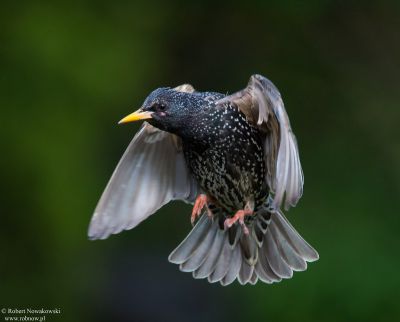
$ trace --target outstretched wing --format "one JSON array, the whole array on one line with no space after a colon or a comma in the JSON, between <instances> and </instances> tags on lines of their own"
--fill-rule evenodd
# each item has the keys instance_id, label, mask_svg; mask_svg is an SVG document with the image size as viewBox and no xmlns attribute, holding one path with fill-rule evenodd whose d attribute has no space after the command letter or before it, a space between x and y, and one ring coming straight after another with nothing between
<instances>
[{"instance_id":1,"label":"outstretched wing","mask_svg":"<svg viewBox=\"0 0 400 322\"><path fill-rule=\"evenodd\" d=\"M181 140L177 136L160 130L145 122L144 123L129 145L113 173L97 205L89 226L88 234L90 239L104 239L112 234L116 234L124 230L132 229L171 200L182 200L188 202L193 202L200 191L199 186L188 170L181 147ZM194 88L189 84L182 84L173 90L194 93Z\"/></svg>"},{"instance_id":2,"label":"outstretched wing","mask_svg":"<svg viewBox=\"0 0 400 322\"><path fill-rule=\"evenodd\" d=\"M111 234L116 234L124 230L132 229L168 202L176 199L193 202L198 193L198 184L189 172L182 152L180 139L174 135L157 129L145 122L133 139L119 162L98 203L90 224L88 234L90 239L105 239Z\"/></svg>"},{"instance_id":3,"label":"outstretched wing","mask_svg":"<svg viewBox=\"0 0 400 322\"><path fill-rule=\"evenodd\" d=\"M246 88L238 92L228 96L218 101L217 104L224 104L229 103L237 105L241 112L245 114L248 121L259 127L260 130L265 133L265 152L266 164L268 171L266 177L267 182L271 190L274 194L273 207L277 209L283 204L286 210L291 206L295 206L302 194L304 180L299 155L296 139L292 131L288 117L279 91L271 81L260 75L252 75Z\"/></svg>"}]
</instances>

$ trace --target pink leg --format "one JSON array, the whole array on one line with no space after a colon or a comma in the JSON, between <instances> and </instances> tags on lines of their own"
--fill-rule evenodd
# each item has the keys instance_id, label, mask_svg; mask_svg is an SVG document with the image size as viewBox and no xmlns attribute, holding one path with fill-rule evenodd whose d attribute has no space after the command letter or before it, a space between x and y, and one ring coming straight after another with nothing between
<instances>
[{"instance_id":1,"label":"pink leg","mask_svg":"<svg viewBox=\"0 0 400 322\"><path fill-rule=\"evenodd\" d=\"M238 210L232 218L227 218L224 223L225 228L231 228L234 223L239 222L239 223L242 227L244 234L248 235L249 233L249 231L245 223L244 224L244 219L246 215L252 215L253 213L253 211L249 209L245 209L243 210Z\"/></svg>"},{"instance_id":2,"label":"pink leg","mask_svg":"<svg viewBox=\"0 0 400 322\"><path fill-rule=\"evenodd\" d=\"M208 201L208 197L204 194L199 194L201 195L198 195L195 201L194 206L192 211L191 220L192 225L193 225L196 219L201 215L201 212L205 206L207 209L208 216L211 217L213 216L212 212L208 209L207 205Z\"/></svg>"}]
</instances>

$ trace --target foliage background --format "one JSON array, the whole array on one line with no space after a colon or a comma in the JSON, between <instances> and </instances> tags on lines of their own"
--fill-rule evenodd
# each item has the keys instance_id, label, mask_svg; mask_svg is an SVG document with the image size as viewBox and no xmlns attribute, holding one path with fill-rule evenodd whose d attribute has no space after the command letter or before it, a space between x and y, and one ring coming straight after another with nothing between
<instances>
[{"instance_id":1,"label":"foliage background","mask_svg":"<svg viewBox=\"0 0 400 322\"><path fill-rule=\"evenodd\" d=\"M86 321L393 321L400 319L399 234L400 151L399 110L400 5L398 1L287 1L194 2L72 1L4 1L0 13L0 68L1 144L0 306L7 308L60 308L62 313L45 320ZM115 165L137 129L136 125L117 127L116 121L139 106L151 89L191 82L197 89L232 92L245 86L250 75L256 72L266 75L281 89L299 143L305 175L305 194L299 205L287 215L292 223L320 253L321 259L291 280L274 285L238 286L222 287L193 279L167 262L167 256L189 231L189 206L177 203L167 206L134 230L102 241L87 241L86 231L93 209Z\"/></svg>"}]
</instances>

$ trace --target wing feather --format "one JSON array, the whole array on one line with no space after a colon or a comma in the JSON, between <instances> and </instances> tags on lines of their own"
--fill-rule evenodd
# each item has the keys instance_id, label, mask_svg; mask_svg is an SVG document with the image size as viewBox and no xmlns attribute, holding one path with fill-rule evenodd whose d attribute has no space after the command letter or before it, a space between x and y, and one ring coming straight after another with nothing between
<instances>
[{"instance_id":1,"label":"wing feather","mask_svg":"<svg viewBox=\"0 0 400 322\"><path fill-rule=\"evenodd\" d=\"M274 194L272 207L279 209L283 203L285 210L296 205L302 194L304 179L299 157L297 142L290 125L289 119L280 94L278 90L273 83L266 78L260 75L252 75L246 88L238 92L228 96L215 103L222 105L228 103L237 105L241 112L245 114L247 120L259 128L265 135L264 149L265 151L265 160L267 168L266 180L271 190Z\"/></svg>"},{"instance_id":2,"label":"wing feather","mask_svg":"<svg viewBox=\"0 0 400 322\"><path fill-rule=\"evenodd\" d=\"M192 202L199 192L197 183L188 171L180 145L180 141L176 136L159 130L145 122L133 139L119 162L97 205L89 227L88 235L92 239L105 239L111 234L115 234L133 228L168 202L177 199Z\"/></svg>"}]
</instances>

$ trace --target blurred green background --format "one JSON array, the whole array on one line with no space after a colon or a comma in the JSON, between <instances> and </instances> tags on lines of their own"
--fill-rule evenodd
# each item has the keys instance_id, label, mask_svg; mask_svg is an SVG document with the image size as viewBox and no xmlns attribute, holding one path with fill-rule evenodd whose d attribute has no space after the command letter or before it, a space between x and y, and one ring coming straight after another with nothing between
<instances>
[{"instance_id":1,"label":"blurred green background","mask_svg":"<svg viewBox=\"0 0 400 322\"><path fill-rule=\"evenodd\" d=\"M61 308L61 315L47 315L46 321L393 321L400 320L399 230L400 216L398 206L400 187L400 1L292 1L191 2L75 1L8 1L2 3L0 15L1 196L0 255L0 307L5 308ZM309 265L308 270L278 284L223 287L194 279L166 261L168 255L190 230L190 206L179 203L169 205L135 229L102 241L87 241L86 230L93 210L117 162L137 129L137 125L117 126L117 120L136 109L153 88L191 82L196 89L232 92L244 87L252 73L264 74L280 88L298 140L305 174L305 193L298 206L287 214L292 223L320 253L320 261Z\"/></svg>"}]
</instances>

